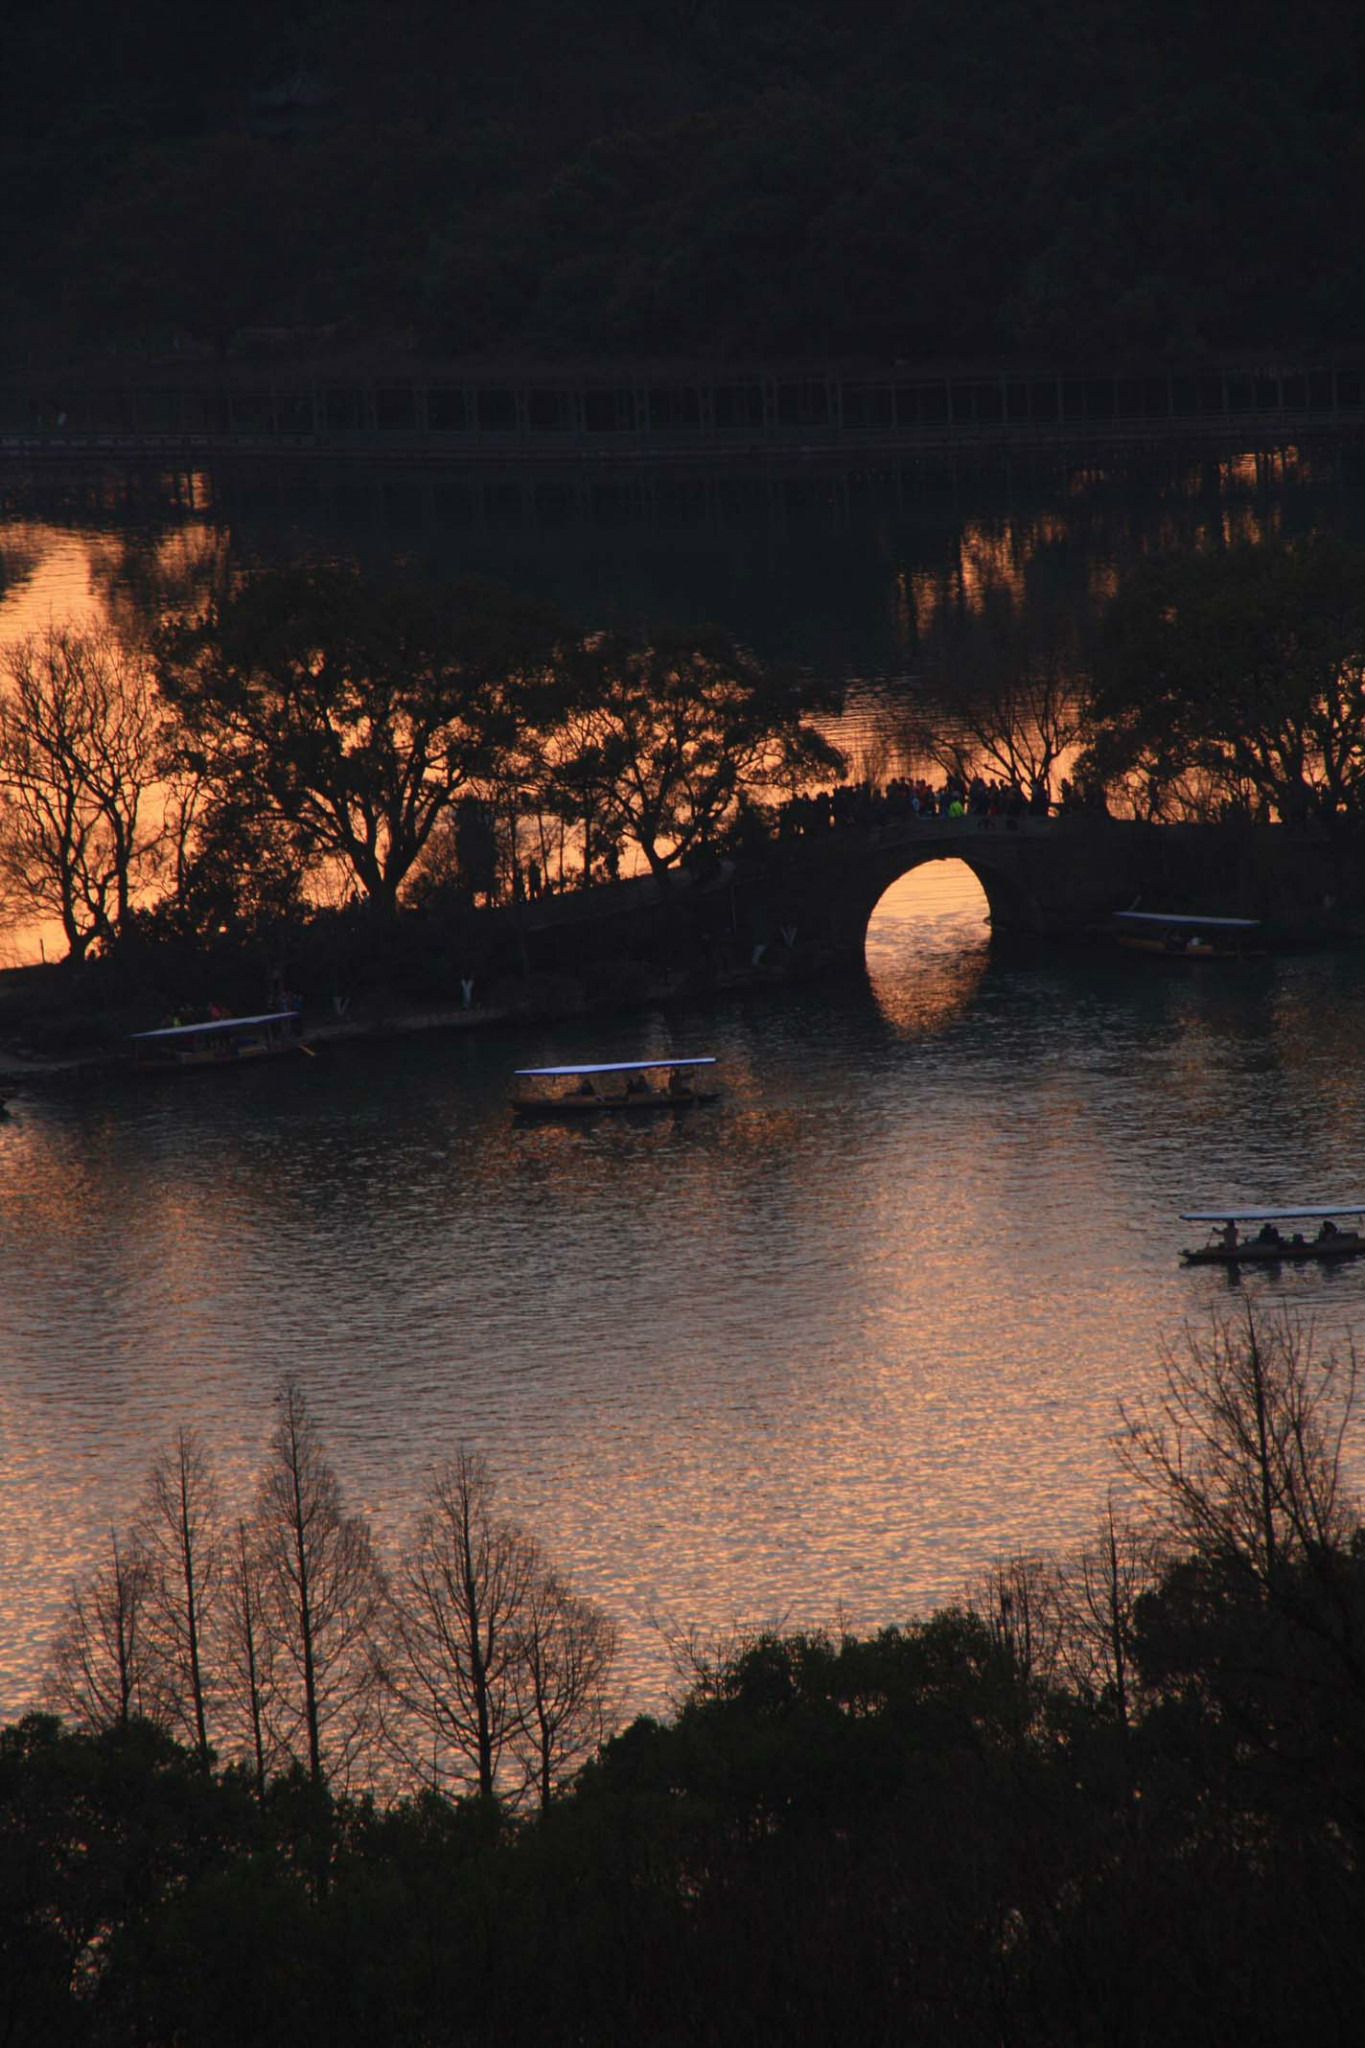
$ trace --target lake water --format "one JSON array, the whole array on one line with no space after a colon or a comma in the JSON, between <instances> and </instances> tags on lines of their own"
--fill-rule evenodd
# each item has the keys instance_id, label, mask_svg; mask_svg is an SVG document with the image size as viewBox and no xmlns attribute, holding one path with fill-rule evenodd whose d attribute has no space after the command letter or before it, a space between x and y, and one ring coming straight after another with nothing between
<instances>
[{"instance_id":1,"label":"lake water","mask_svg":"<svg viewBox=\"0 0 1365 2048\"><path fill-rule=\"evenodd\" d=\"M1352 954L1212 966L992 956L967 871L953 863L897 889L870 935L868 982L797 996L531 1031L431 1036L222 1076L28 1087L0 1127L0 1283L6 1308L0 1395L0 1685L8 1712L28 1696L64 1583L132 1500L151 1448L188 1419L214 1444L232 1484L245 1489L282 1373L302 1379L351 1500L394 1533L432 1456L462 1440L488 1453L507 1504L619 1621L634 1704L657 1703L667 1672L655 1623L763 1618L879 1626L953 1597L999 1552L1067 1543L1087 1531L1113 1477L1118 1404L1154 1387L1161 1348L1242 1299L1284 1298L1346 1332L1365 1307L1365 1266L1227 1277L1178 1265L1179 1208L1215 1199L1336 1198L1365 1182L1365 972ZM701 1050L719 1053L730 1093L722 1105L635 1128L514 1128L504 1094L516 1064Z\"/></svg>"},{"instance_id":2,"label":"lake water","mask_svg":"<svg viewBox=\"0 0 1365 2048\"><path fill-rule=\"evenodd\" d=\"M0 1713L28 1702L65 1584L134 1500L151 1450L187 1419L214 1445L230 1488L246 1489L282 1373L300 1377L350 1497L389 1536L401 1530L431 1457L463 1440L487 1452L506 1503L619 1622L631 1705L658 1705L668 1674L658 1626L760 1619L878 1626L951 1598L1000 1552L1064 1544L1087 1532L1112 1480L1119 1405L1156 1385L1162 1348L1243 1300L1286 1299L1344 1340L1365 1307L1365 1265L1227 1277L1178 1265L1180 1208L1222 1198L1267 1202L1365 1193L1365 961L1350 953L1202 966L990 950L981 895L963 867L946 862L897 887L873 921L866 979L794 995L521 1031L436 1035L176 1083L33 1081L0 1122ZM883 708L1004 600L1076 641L1122 551L1187 525L1358 523L1360 484L1342 466L1284 457L1165 477L1125 505L1114 478L1032 480L1019 502L962 500L830 527L827 548L769 530L659 552L681 617L708 611L771 651L837 652ZM150 602L217 550L264 557L289 537L162 481L136 504L54 483L10 492L3 627ZM723 1105L640 1127L514 1129L504 1099L510 1070L521 1063L715 1051L730 1091ZM624 612L639 599L645 539L624 536L618 596L608 601L610 534L575 529L583 601ZM551 539L519 530L504 573L555 561ZM735 582L729 616L714 602L740 557L770 565L756 593ZM319 552L342 552L341 527L302 524Z\"/></svg>"},{"instance_id":3,"label":"lake water","mask_svg":"<svg viewBox=\"0 0 1365 2048\"><path fill-rule=\"evenodd\" d=\"M135 623L205 594L214 574L297 560L354 560L369 568L484 575L552 600L583 625L637 630L644 622L719 622L765 658L790 660L850 686L849 738L856 768L897 752L906 710L969 685L983 662L1002 656L1073 667L1085 659L1100 614L1125 566L1157 547L1206 548L1320 528L1365 539L1365 453L1348 441L1282 448L1137 454L887 457L842 470L793 457L708 471L638 463L621 467L364 473L354 467L229 467L180 471L0 470L0 642L56 618L106 613Z\"/></svg>"}]
</instances>

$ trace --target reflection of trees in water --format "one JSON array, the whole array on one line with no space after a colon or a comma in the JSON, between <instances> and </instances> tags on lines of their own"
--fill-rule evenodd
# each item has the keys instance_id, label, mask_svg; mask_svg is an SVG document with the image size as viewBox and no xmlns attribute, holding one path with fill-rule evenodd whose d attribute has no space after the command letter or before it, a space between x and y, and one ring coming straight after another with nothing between
<instances>
[{"instance_id":1,"label":"reflection of trees in water","mask_svg":"<svg viewBox=\"0 0 1365 2048\"><path fill-rule=\"evenodd\" d=\"M566 563L577 587L561 597L600 624L647 615L710 618L729 627L762 655L814 653L846 643L851 608L863 640L883 639L879 668L894 675L943 615L972 615L1002 590L1036 607L1060 571L1059 615L1117 564L1165 545L1217 542L1225 517L1240 534L1281 517L1291 530L1358 523L1339 448L1238 451L1197 458L1120 453L1088 459L974 450L926 459L863 451L854 470L820 469L824 487L812 496L809 465L787 467L777 453L751 477L729 465L714 474L662 475L624 498L594 477L593 488L566 490L564 474L446 471L367 482L323 466L265 482L228 471L85 471L46 475L0 491L0 511L15 524L46 521L65 532L109 536L143 559L163 536L202 524L229 538L233 563L365 557L368 566L410 555L415 530L437 570L479 568L508 580L561 581ZM505 518L509 489L517 496L517 518Z\"/></svg>"},{"instance_id":2,"label":"reflection of trees in water","mask_svg":"<svg viewBox=\"0 0 1365 2048\"><path fill-rule=\"evenodd\" d=\"M90 544L89 570L92 587L98 592L109 619L129 638L146 636L170 615L200 617L213 597L225 594L230 582L231 541L228 531L201 517L193 522L167 530L142 529L97 535Z\"/></svg>"},{"instance_id":3,"label":"reflection of trees in water","mask_svg":"<svg viewBox=\"0 0 1365 2048\"><path fill-rule=\"evenodd\" d=\"M0 529L0 645L49 627L111 628L129 644L143 643L168 614L200 614L213 593L225 586L231 549L230 534L196 509L191 495L178 515L162 507L151 522L133 519L130 508L103 499L83 517L65 517L58 506L49 518L25 517L22 512Z\"/></svg>"},{"instance_id":4,"label":"reflection of trees in water","mask_svg":"<svg viewBox=\"0 0 1365 2048\"><path fill-rule=\"evenodd\" d=\"M0 528L0 600L32 578L41 557L41 551L26 528L20 525Z\"/></svg>"},{"instance_id":5,"label":"reflection of trees in water","mask_svg":"<svg viewBox=\"0 0 1365 2048\"><path fill-rule=\"evenodd\" d=\"M893 772L923 772L964 748L988 776L1000 773L999 748L982 745L982 728L1011 734L1004 752L1028 758L1058 757L1054 774L1074 772L1074 713L1102 647L1105 622L1115 595L1152 556L1220 556L1235 543L1259 544L1317 529L1349 533L1354 518L1347 501L1332 502L1338 477L1330 459L1285 450L1145 467L1128 462L1054 473L1041 488L964 500L961 516L937 535L925 530L885 537L892 548L908 536L916 548L887 563L890 620L903 667L899 676L868 679L851 698L849 714L833 735L856 757L886 758ZM1038 722L1022 701L1043 693L1049 714Z\"/></svg>"},{"instance_id":6,"label":"reflection of trees in water","mask_svg":"<svg viewBox=\"0 0 1365 2048\"><path fill-rule=\"evenodd\" d=\"M790 657L819 672L859 678L833 737L849 750L890 749L892 773L917 766L903 740L902 712L951 711L1025 644L1032 662L1065 679L1085 671L1104 605L1129 566L1158 549L1198 549L1315 526L1345 533L1359 520L1338 448L1205 455L1108 453L1080 461L1052 455L973 451L917 459L864 452L856 470L824 469L814 492L809 464L788 470L778 454L756 471L657 477L624 498L608 479L567 491L564 476L458 470L370 482L321 466L267 481L227 471L53 472L0 492L6 550L44 524L69 547L92 535L100 544L90 583L121 625L201 602L242 569L308 561L363 562L376 574L420 555L437 575L474 571L554 597L585 626L628 626L639 618L716 620L761 658Z\"/></svg>"},{"instance_id":7,"label":"reflection of trees in water","mask_svg":"<svg viewBox=\"0 0 1365 2048\"><path fill-rule=\"evenodd\" d=\"M1221 546L1229 535L1259 540L1288 522L1297 527L1338 521L1324 514L1324 501L1336 479L1332 457L1319 460L1307 451L1285 450L1190 461L1136 462L1130 458L1101 465L1051 464L1041 474L1025 465L999 489L983 478L978 489L953 491L941 521L932 517L932 497L902 522L885 524L880 537L888 555L892 613L904 650L932 670L970 667L975 641L1011 615L1027 615L1039 640L1060 650L1072 642L1079 656L1123 566L1153 551Z\"/></svg>"},{"instance_id":8,"label":"reflection of trees in water","mask_svg":"<svg viewBox=\"0 0 1365 2048\"><path fill-rule=\"evenodd\" d=\"M990 959L985 894L964 861L931 861L903 877L886 892L874 912L867 934L866 959L871 990L886 1022L901 1036L918 1037L939 1033L971 1007Z\"/></svg>"}]
</instances>

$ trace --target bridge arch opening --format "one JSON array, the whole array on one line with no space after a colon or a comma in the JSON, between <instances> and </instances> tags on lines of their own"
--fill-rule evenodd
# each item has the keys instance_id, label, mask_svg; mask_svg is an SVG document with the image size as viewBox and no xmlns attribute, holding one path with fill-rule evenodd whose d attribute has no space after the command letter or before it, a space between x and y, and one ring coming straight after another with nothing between
<instances>
[{"instance_id":1,"label":"bridge arch opening","mask_svg":"<svg viewBox=\"0 0 1365 2048\"><path fill-rule=\"evenodd\" d=\"M939 1030L970 1005L985 973L989 954L989 903L983 886L967 862L954 856L926 860L892 882L876 903L866 928L865 957L871 990L889 1024L909 1036Z\"/></svg>"}]
</instances>

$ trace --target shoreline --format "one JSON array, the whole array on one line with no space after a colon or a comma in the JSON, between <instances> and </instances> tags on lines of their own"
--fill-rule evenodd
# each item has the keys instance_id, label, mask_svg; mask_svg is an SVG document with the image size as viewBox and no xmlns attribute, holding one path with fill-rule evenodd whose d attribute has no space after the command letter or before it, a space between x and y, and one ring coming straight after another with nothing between
<instances>
[{"instance_id":1,"label":"shoreline","mask_svg":"<svg viewBox=\"0 0 1365 2048\"><path fill-rule=\"evenodd\" d=\"M1307 441L1337 445L1365 444L1365 417L1270 415L1151 424L1076 422L1054 428L960 427L912 435L647 442L603 446L580 442L552 447L512 442L441 447L425 442L343 442L328 438L261 439L210 435L86 436L0 434L0 466L34 461L46 467L88 467L93 463L202 466L208 460L248 467L336 464L347 471L369 467L391 474L406 467L422 472L543 470L560 474L618 469L631 473L729 468L750 464L766 469L787 461L834 470L863 469L878 462L973 456L1080 458L1104 451L1136 455L1189 454L1212 450L1280 449Z\"/></svg>"},{"instance_id":2,"label":"shoreline","mask_svg":"<svg viewBox=\"0 0 1365 2048\"><path fill-rule=\"evenodd\" d=\"M655 359L558 362L423 359L365 352L343 357L281 352L202 358L86 359L49 367L0 367L0 461L339 460L343 465L583 469L832 460L848 463L988 450L1020 454L1294 443L1305 437L1353 442L1365 438L1365 365L1358 354L1287 354L1271 349L1178 361L1072 362L989 359L917 362L837 359L712 361Z\"/></svg>"}]
</instances>

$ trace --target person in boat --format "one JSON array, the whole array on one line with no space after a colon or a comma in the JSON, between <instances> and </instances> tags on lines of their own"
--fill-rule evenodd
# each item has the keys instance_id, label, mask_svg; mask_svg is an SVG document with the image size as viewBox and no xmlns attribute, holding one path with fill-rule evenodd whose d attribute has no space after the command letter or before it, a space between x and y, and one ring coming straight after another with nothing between
<instances>
[{"instance_id":1,"label":"person in boat","mask_svg":"<svg viewBox=\"0 0 1365 2048\"><path fill-rule=\"evenodd\" d=\"M1318 1234L1318 1240L1321 1244L1330 1242L1339 1236L1338 1227L1333 1219L1327 1217L1323 1221Z\"/></svg>"},{"instance_id":2,"label":"person in boat","mask_svg":"<svg viewBox=\"0 0 1365 2048\"><path fill-rule=\"evenodd\" d=\"M633 1098L651 1095L652 1091L644 1075L639 1073L628 1075L625 1088L626 1095Z\"/></svg>"},{"instance_id":3,"label":"person in boat","mask_svg":"<svg viewBox=\"0 0 1365 2048\"><path fill-rule=\"evenodd\" d=\"M596 1089L592 1077L586 1074L579 1077L575 1085L570 1091L571 1096L578 1098L593 1098L596 1094Z\"/></svg>"},{"instance_id":4,"label":"person in boat","mask_svg":"<svg viewBox=\"0 0 1365 2048\"><path fill-rule=\"evenodd\" d=\"M1226 1219L1221 1234L1221 1243L1224 1249L1230 1252L1235 1252L1238 1247L1239 1241L1237 1225L1235 1219Z\"/></svg>"},{"instance_id":5,"label":"person in boat","mask_svg":"<svg viewBox=\"0 0 1365 2048\"><path fill-rule=\"evenodd\" d=\"M1277 1228L1272 1224L1268 1222L1263 1224L1255 1240L1260 1245L1279 1245L1282 1241L1281 1236Z\"/></svg>"},{"instance_id":6,"label":"person in boat","mask_svg":"<svg viewBox=\"0 0 1365 2048\"><path fill-rule=\"evenodd\" d=\"M675 1100L691 1100L693 1092L690 1082L680 1069L670 1069L667 1087L669 1096Z\"/></svg>"}]
</instances>

